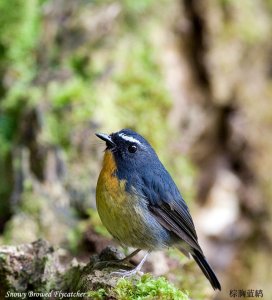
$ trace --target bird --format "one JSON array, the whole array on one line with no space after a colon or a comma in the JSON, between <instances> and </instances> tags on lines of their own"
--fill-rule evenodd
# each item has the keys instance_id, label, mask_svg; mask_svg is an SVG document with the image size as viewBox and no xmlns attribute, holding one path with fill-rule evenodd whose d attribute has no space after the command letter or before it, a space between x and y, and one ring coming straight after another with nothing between
<instances>
[{"instance_id":1,"label":"bird","mask_svg":"<svg viewBox=\"0 0 272 300\"><path fill-rule=\"evenodd\" d=\"M108 231L121 246L137 249L125 258L129 259L143 249L147 252L134 271L140 271L149 253L153 251L165 249L171 247L176 247L189 258L191 255L209 281L214 290L221 290L221 286L214 272L208 263L199 244L195 227L187 205L173 179L160 160L150 143L141 135L130 129L124 129L110 134L96 133L97 137L104 141L106 145L101 171L97 181L96 194L96 205L101 221ZM125 274L133 274L130 270Z\"/></svg>"}]
</instances>

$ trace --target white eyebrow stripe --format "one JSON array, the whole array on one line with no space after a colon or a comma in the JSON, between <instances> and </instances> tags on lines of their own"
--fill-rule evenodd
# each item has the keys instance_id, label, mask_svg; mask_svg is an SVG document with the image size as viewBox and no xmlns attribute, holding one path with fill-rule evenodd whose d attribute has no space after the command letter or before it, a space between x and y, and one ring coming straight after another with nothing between
<instances>
[{"instance_id":1,"label":"white eyebrow stripe","mask_svg":"<svg viewBox=\"0 0 272 300\"><path fill-rule=\"evenodd\" d=\"M140 145L142 145L142 143L136 139L130 136L125 135L124 133L120 133L119 135L118 133L118 136L127 141L136 143Z\"/></svg>"}]
</instances>

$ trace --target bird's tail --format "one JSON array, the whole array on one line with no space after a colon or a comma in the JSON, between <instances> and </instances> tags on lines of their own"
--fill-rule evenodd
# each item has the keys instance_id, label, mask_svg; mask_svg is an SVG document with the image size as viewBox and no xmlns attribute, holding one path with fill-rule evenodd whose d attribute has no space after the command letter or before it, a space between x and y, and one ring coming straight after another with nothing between
<instances>
[{"instance_id":1,"label":"bird's tail","mask_svg":"<svg viewBox=\"0 0 272 300\"><path fill-rule=\"evenodd\" d=\"M216 289L221 290L221 286L215 274L212 269L209 265L204 256L204 255L197 250L194 250L192 254L193 257L196 262L204 274L210 282L215 291Z\"/></svg>"}]
</instances>

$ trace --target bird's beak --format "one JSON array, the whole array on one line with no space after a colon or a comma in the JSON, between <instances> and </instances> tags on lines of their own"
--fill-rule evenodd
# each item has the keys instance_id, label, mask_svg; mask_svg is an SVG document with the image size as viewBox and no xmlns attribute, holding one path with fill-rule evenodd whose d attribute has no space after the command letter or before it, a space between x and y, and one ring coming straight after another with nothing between
<instances>
[{"instance_id":1,"label":"bird's beak","mask_svg":"<svg viewBox=\"0 0 272 300\"><path fill-rule=\"evenodd\" d=\"M106 142L106 144L111 146L114 147L115 145L115 144L112 140L110 136L110 135L105 134L101 133L95 133L96 136L102 140Z\"/></svg>"}]
</instances>

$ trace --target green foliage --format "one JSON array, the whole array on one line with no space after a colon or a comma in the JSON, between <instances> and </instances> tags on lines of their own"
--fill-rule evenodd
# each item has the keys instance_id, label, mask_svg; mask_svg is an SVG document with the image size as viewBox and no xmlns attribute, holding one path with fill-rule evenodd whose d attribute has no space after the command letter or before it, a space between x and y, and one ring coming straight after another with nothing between
<instances>
[{"instance_id":1,"label":"green foliage","mask_svg":"<svg viewBox=\"0 0 272 300\"><path fill-rule=\"evenodd\" d=\"M96 291L89 291L88 293L88 297L89 297L94 300L101 300L105 299L105 298L107 294L105 289L100 289Z\"/></svg>"},{"instance_id":2,"label":"green foliage","mask_svg":"<svg viewBox=\"0 0 272 300\"><path fill-rule=\"evenodd\" d=\"M163 300L188 300L188 294L184 293L177 289L171 284L163 277L154 278L148 274L144 274L139 280L135 282L130 279L120 279L115 287L115 291L117 295L119 300L150 300L154 299Z\"/></svg>"}]
</instances>

